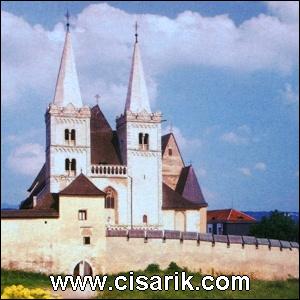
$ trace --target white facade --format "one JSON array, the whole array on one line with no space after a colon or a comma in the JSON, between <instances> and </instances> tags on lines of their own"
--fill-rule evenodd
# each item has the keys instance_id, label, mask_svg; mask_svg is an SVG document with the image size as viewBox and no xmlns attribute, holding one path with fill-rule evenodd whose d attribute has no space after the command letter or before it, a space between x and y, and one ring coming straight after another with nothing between
<instances>
[{"instance_id":1,"label":"white facade","mask_svg":"<svg viewBox=\"0 0 300 300\"><path fill-rule=\"evenodd\" d=\"M200 218L199 209L188 212L162 211L163 198L162 176L161 113L151 111L143 70L138 42L134 46L132 65L124 113L117 118L116 125L118 140L122 164L114 165L101 164L97 165L91 163L91 109L82 103L71 42L71 34L67 32L53 103L49 105L45 115L46 129L46 185L37 195L38 207L42 207L48 193L58 193L67 186L81 173L87 176L100 190L112 194L113 204L106 203L107 213L105 222L107 226L144 227L199 231Z\"/></svg>"}]
</instances>

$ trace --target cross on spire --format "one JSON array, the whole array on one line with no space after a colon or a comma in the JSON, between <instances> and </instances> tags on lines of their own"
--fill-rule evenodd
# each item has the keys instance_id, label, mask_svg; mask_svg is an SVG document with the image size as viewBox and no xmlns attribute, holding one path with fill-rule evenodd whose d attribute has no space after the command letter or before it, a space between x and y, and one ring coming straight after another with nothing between
<instances>
[{"instance_id":1,"label":"cross on spire","mask_svg":"<svg viewBox=\"0 0 300 300\"><path fill-rule=\"evenodd\" d=\"M135 42L138 43L138 24L136 20L135 25Z\"/></svg>"},{"instance_id":2,"label":"cross on spire","mask_svg":"<svg viewBox=\"0 0 300 300\"><path fill-rule=\"evenodd\" d=\"M96 94L95 97L97 104L98 106L99 104L99 99L101 98L99 94Z\"/></svg>"},{"instance_id":3,"label":"cross on spire","mask_svg":"<svg viewBox=\"0 0 300 300\"><path fill-rule=\"evenodd\" d=\"M69 24L70 16L69 11L68 9L65 15L67 23L66 24L67 32L69 32L70 28L70 22Z\"/></svg>"}]
</instances>

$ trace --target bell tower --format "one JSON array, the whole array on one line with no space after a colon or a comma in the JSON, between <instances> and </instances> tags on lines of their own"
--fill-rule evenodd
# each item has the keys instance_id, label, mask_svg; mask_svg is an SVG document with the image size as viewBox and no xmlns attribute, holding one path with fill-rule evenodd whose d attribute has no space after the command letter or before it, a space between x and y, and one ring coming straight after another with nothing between
<instances>
[{"instance_id":1,"label":"bell tower","mask_svg":"<svg viewBox=\"0 0 300 300\"><path fill-rule=\"evenodd\" d=\"M117 118L117 131L119 139L122 158L123 162L127 164L128 172L128 203L130 214L128 223L137 226L158 226L162 224L161 210L162 204L162 163L161 140L161 112L151 112L147 88L145 80L138 39L137 28L136 24L136 30L134 47L131 70L125 107L124 112L121 116Z\"/></svg>"},{"instance_id":2,"label":"bell tower","mask_svg":"<svg viewBox=\"0 0 300 300\"><path fill-rule=\"evenodd\" d=\"M72 46L70 29L69 28L69 15L67 14L67 27L64 46L56 85L54 98L53 102L49 105L45 114L46 130L46 176L48 192L53 193L57 193L73 180L80 173L89 174L90 158L90 108L83 105L79 85L74 56Z\"/></svg>"}]
</instances>

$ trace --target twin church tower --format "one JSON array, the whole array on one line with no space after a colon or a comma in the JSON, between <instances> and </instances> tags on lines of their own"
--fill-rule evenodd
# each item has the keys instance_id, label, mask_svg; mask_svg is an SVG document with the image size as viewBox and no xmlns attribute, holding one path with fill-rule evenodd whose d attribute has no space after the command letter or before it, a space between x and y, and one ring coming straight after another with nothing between
<instances>
[{"instance_id":1,"label":"twin church tower","mask_svg":"<svg viewBox=\"0 0 300 300\"><path fill-rule=\"evenodd\" d=\"M21 209L59 209L58 201L60 193L69 187L77 185L76 191L80 191L79 195L89 194L88 184L91 184L105 193L106 224L112 228L120 226L163 228L169 229L205 231L206 221L206 204L192 166L185 166L173 133L161 137L161 130L162 113L151 110L141 57L139 44L136 32L127 96L123 113L116 120L116 130L112 129L98 105L91 108L84 104L81 95L72 44L71 33L67 24L66 36L53 101L48 107L45 115L46 129L46 157L44 165L29 189L29 197L21 203Z\"/></svg>"}]
</instances>

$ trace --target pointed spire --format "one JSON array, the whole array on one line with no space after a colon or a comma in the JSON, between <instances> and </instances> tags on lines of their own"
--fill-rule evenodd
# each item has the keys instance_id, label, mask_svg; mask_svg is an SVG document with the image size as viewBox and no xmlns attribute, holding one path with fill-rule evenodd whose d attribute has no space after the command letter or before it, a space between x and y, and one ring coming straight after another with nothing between
<instances>
[{"instance_id":1,"label":"pointed spire","mask_svg":"<svg viewBox=\"0 0 300 300\"><path fill-rule=\"evenodd\" d=\"M83 107L81 96L78 79L75 62L72 46L69 20L70 16L68 11L66 15L67 20L66 27L66 34L64 46L56 86L54 99L53 103L59 106L64 107L71 103L76 107Z\"/></svg>"},{"instance_id":2,"label":"pointed spire","mask_svg":"<svg viewBox=\"0 0 300 300\"><path fill-rule=\"evenodd\" d=\"M129 82L126 102L125 111L129 111L137 113L144 111L151 113L151 109L150 108L147 88L145 80L144 75L143 67L141 59L140 50L138 42L138 35L137 31L138 27L136 22L135 27L135 40L133 56L132 60L132 64Z\"/></svg>"}]
</instances>

